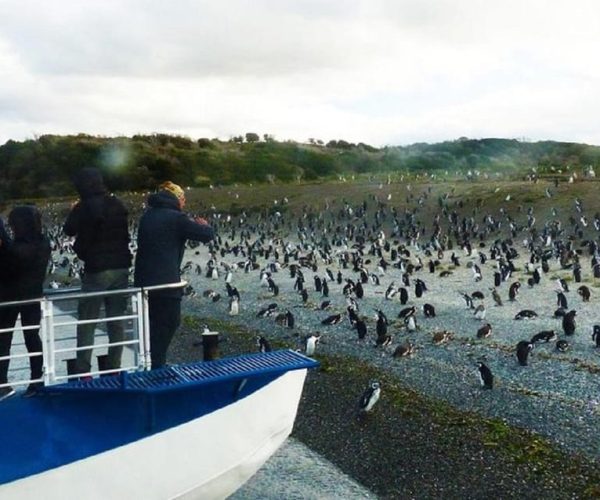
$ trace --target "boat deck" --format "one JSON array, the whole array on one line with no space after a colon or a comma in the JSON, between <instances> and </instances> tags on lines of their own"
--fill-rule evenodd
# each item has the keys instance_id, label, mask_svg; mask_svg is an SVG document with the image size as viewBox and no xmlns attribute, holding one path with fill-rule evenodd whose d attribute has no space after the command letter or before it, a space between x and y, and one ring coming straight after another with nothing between
<instances>
[{"instance_id":1,"label":"boat deck","mask_svg":"<svg viewBox=\"0 0 600 500\"><path fill-rule=\"evenodd\" d=\"M318 363L300 353L288 350L247 354L232 358L228 358L207 362L198 362L167 367L155 370L130 373L125 372L112 376L99 377L88 381L82 380L73 380L66 383L45 387L43 391L49 393L83 392L87 393L123 391L141 393L157 393L177 389L229 381L242 380L248 377L317 367Z\"/></svg>"}]
</instances>

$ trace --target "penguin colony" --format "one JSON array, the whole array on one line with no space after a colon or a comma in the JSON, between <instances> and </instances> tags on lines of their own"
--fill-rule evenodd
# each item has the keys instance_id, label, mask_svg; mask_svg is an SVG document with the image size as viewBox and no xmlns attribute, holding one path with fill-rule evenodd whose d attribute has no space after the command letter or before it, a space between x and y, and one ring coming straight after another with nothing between
<instances>
[{"instance_id":1,"label":"penguin colony","mask_svg":"<svg viewBox=\"0 0 600 500\"><path fill-rule=\"evenodd\" d=\"M276 209L288 203L280 199L269 209L232 216L213 210L210 221L219 236L205 248L189 241L180 275L190 283L185 292L186 307L251 325L261 332L256 349L269 350L274 341L316 357L324 347L331 353L350 345L370 358L385 358L390 368L444 348L454 355L456 369L478 373L483 388L497 388L513 367L531 370L550 357L568 354L577 358L600 347L600 317L592 317L597 298L594 285L600 282L600 214L588 213L586 226L582 221L585 209L580 199L562 213L532 215L536 209L509 200L493 211L478 202L467 205L459 197L424 184L418 191L404 184L397 188L406 191L405 199L396 205L377 193L352 200L321 201L321 206L304 206L297 214ZM48 279L55 287L66 281L76 282L81 267L72 250L72 242L62 237L56 223L51 231L54 252ZM459 354L467 349L476 355L467 361ZM131 224L132 249L135 253L135 224ZM545 357L535 357L539 351L547 352ZM506 328L507 316L513 323ZM585 322L578 320L584 312Z\"/></svg>"}]
</instances>

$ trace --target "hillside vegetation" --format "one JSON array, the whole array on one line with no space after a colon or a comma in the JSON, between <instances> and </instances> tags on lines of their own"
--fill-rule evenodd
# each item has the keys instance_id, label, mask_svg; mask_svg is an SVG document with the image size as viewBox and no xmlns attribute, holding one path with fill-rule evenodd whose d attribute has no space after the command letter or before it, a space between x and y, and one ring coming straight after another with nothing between
<instances>
[{"instance_id":1,"label":"hillside vegetation","mask_svg":"<svg viewBox=\"0 0 600 500\"><path fill-rule=\"evenodd\" d=\"M533 172L537 175L566 173L569 169L597 168L600 163L600 147L581 144L546 141L533 143L504 139L461 139L434 144L419 143L408 146L389 146L378 149L363 143L355 144L333 139L326 144L313 140L306 144L276 141L266 134L262 140L255 132L226 141L203 138L194 141L186 137L161 134L111 138L85 135L67 136L46 135L20 142L10 140L0 147L0 196L5 199L73 195L72 174L85 165L102 168L110 189L120 191L153 189L159 181L169 179L186 186L197 186L277 182L304 182L346 176L380 173L409 175L426 173L447 176L468 176L477 170L510 176Z\"/></svg>"}]
</instances>

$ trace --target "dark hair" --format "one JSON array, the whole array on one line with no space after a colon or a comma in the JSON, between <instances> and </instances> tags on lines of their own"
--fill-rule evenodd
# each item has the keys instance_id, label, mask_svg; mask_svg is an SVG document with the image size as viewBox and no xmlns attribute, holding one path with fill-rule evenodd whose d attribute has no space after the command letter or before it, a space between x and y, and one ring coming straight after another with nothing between
<instances>
[{"instance_id":1,"label":"dark hair","mask_svg":"<svg viewBox=\"0 0 600 500\"><path fill-rule=\"evenodd\" d=\"M8 219L9 225L11 226L15 239L19 239L34 240L39 238L42 233L42 225L41 214L37 208L31 205L24 205L14 207L9 214Z\"/></svg>"}]
</instances>

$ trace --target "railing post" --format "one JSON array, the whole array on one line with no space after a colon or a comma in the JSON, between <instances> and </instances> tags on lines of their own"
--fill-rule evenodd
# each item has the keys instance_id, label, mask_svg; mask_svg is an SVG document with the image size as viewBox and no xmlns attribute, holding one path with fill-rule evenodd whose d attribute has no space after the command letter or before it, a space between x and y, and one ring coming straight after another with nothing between
<instances>
[{"instance_id":1,"label":"railing post","mask_svg":"<svg viewBox=\"0 0 600 500\"><path fill-rule=\"evenodd\" d=\"M151 356L150 352L151 348L150 341L149 304L148 306L148 290L142 289L139 293L141 300L141 314L142 318L141 329L142 335L139 336L142 341L143 357L144 369L148 371L151 367Z\"/></svg>"},{"instance_id":2,"label":"railing post","mask_svg":"<svg viewBox=\"0 0 600 500\"><path fill-rule=\"evenodd\" d=\"M40 302L41 312L42 312L41 331L43 350L43 371L44 385L50 385L55 383L56 372L55 361L55 346L53 312L53 305L52 301L44 297Z\"/></svg>"}]
</instances>

